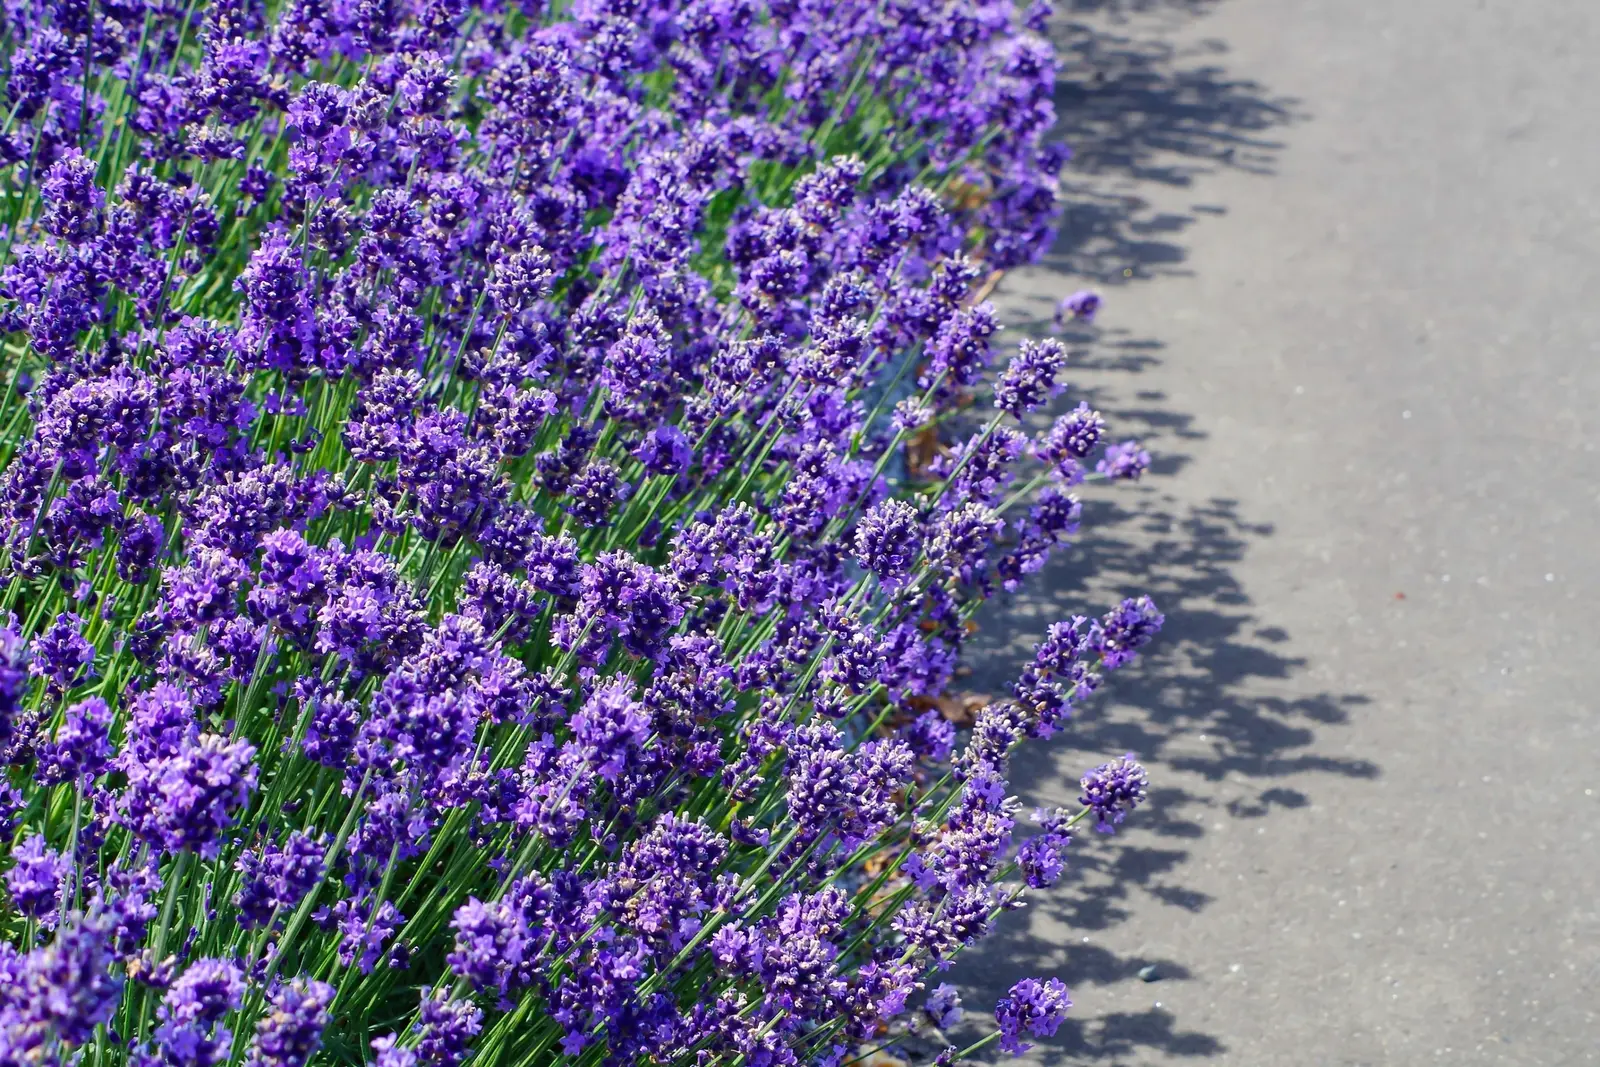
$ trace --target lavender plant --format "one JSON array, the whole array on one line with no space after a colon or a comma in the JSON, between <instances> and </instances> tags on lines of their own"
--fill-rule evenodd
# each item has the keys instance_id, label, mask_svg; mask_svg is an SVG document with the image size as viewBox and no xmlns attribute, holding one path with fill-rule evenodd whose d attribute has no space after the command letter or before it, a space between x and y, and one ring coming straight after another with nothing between
<instances>
[{"instance_id":1,"label":"lavender plant","mask_svg":"<svg viewBox=\"0 0 1600 1067\"><path fill-rule=\"evenodd\" d=\"M1055 341L1026 346L995 378L996 311L974 291L985 273L1028 261L1049 242L1063 148L1047 143L1054 59L1038 33L1049 6L896 0L584 0L540 6L454 0L7 0L3 26L0 468L0 819L8 842L0 951L0 1064L304 1065L840 1064L905 1025L940 1032L961 1016L951 986L918 993L1028 888L1055 882L1078 820L1110 831L1144 796L1144 771L1126 759L1089 772L1079 810L1040 812L1041 831L1015 850L1007 755L1024 737L1046 738L1162 621L1147 598L1052 626L1009 698L985 706L965 739L925 701L950 685L974 609L997 588L1017 589L1078 526L1077 484L1139 476L1149 459L1133 442L1103 450L1103 419L1083 405L1034 439L1020 421L1055 395L1066 352ZM1059 983L1029 980L996 1009L1001 1045L1052 1032L1070 1003ZM926 470L897 475L908 441L970 419L963 405L990 390L995 408Z\"/></svg>"}]
</instances>

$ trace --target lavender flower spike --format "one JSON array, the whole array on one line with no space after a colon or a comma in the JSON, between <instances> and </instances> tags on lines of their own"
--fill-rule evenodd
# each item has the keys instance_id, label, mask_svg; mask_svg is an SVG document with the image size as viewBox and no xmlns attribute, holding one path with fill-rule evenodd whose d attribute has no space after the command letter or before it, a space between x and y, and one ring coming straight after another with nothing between
<instances>
[{"instance_id":1,"label":"lavender flower spike","mask_svg":"<svg viewBox=\"0 0 1600 1067\"><path fill-rule=\"evenodd\" d=\"M1045 1037L1054 1035L1072 1002L1063 984L1053 977L1043 982L1029 977L1018 982L997 1004L995 1016L1000 1028L1000 1045L1003 1050L1012 1054L1022 1054L1033 1046L1021 1040L1022 1035Z\"/></svg>"},{"instance_id":2,"label":"lavender flower spike","mask_svg":"<svg viewBox=\"0 0 1600 1067\"><path fill-rule=\"evenodd\" d=\"M1101 296L1092 290L1079 290L1062 299L1057 306L1055 313L1055 322L1059 325L1070 319L1092 322L1101 305Z\"/></svg>"},{"instance_id":3,"label":"lavender flower spike","mask_svg":"<svg viewBox=\"0 0 1600 1067\"><path fill-rule=\"evenodd\" d=\"M1089 771L1081 780L1083 793L1079 801L1092 811L1097 819L1096 828L1102 833L1114 833L1117 824L1146 798L1148 783L1147 771L1129 754Z\"/></svg>"}]
</instances>

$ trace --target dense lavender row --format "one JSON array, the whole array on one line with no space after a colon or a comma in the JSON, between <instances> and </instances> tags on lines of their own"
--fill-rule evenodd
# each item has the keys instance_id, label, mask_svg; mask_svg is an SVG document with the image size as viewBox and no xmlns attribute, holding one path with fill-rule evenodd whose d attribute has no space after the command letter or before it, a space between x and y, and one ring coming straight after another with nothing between
<instances>
[{"instance_id":1,"label":"dense lavender row","mask_svg":"<svg viewBox=\"0 0 1600 1067\"><path fill-rule=\"evenodd\" d=\"M1066 354L1058 342L1029 343L996 368L996 313L975 291L989 273L1029 260L1049 241L1062 148L1045 143L1054 73L1041 3L902 0L580 0L547 8L449 0L7 0L3 27L0 468L0 819L6 835L0 977L0 1064L351 1065L842 1064L909 1028L938 1036L961 1012L938 972L1028 888L1055 882L1079 820L1109 831L1144 797L1144 770L1123 758L1086 775L1080 809L1043 812L1022 846L1004 775L1013 745L1052 733L1162 622L1147 598L1051 627L1010 697L987 706L964 737L929 701L950 685L975 606L1027 580L1078 525L1078 484L1139 476L1149 458L1082 405L1033 438L1021 421L1055 395ZM1019 983L995 1010L1002 1048L1053 1032L1070 1001L1051 979ZM900 472L907 443L965 427L931 463Z\"/></svg>"}]
</instances>

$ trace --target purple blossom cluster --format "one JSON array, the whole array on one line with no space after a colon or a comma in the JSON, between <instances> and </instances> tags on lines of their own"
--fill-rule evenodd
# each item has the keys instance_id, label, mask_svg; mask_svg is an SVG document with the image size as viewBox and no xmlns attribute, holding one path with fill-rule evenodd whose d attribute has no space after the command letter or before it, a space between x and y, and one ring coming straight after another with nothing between
<instances>
[{"instance_id":1,"label":"purple blossom cluster","mask_svg":"<svg viewBox=\"0 0 1600 1067\"><path fill-rule=\"evenodd\" d=\"M1068 349L1045 339L1000 360L998 311L978 293L981 277L1032 260L1050 243L1065 147L1049 142L1055 72L1042 3L722 0L583 0L545 7L449 0L118 3L6 5L0 178L0 823L10 837L0 873L12 917L0 942L0 1062L191 1067L534 1063L833 1064L889 1027L955 1025L960 998L932 978L1031 888L1055 882L1076 820L1110 828L1145 797L1144 771L1126 760L1090 772L1080 811L1051 813L1020 846L1005 774L1015 744L1048 735L1162 626L1148 597L1052 626L1021 678L964 733L926 704L950 688L978 605L1022 585L1078 528L1080 483L1138 478L1150 460L1135 442L1103 448L1105 421L1083 405L1035 435L1022 422L1060 393ZM997 1015L1003 1045L1050 1032L1070 1002L1055 980L1013 990ZM909 479L891 475L913 436L949 434L972 390L992 391L994 416Z\"/></svg>"},{"instance_id":2,"label":"purple blossom cluster","mask_svg":"<svg viewBox=\"0 0 1600 1067\"><path fill-rule=\"evenodd\" d=\"M1023 1036L1047 1037L1053 1035L1071 1005L1071 1000L1061 982L1053 978L1043 982L1033 979L1025 979L1017 983L997 1005L995 1016L1000 1028L1000 1043L1003 1050L1018 1054L1027 1051L1032 1045L1021 1040Z\"/></svg>"}]
</instances>

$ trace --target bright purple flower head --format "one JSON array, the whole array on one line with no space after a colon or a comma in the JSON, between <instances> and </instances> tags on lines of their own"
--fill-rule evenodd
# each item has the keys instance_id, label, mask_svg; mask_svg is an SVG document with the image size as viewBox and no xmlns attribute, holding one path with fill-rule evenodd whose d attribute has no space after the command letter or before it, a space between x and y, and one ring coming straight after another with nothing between
<instances>
[{"instance_id":1,"label":"bright purple flower head","mask_svg":"<svg viewBox=\"0 0 1600 1067\"><path fill-rule=\"evenodd\" d=\"M1055 311L1055 320L1059 325L1069 318L1087 322L1092 322L1101 305L1101 297L1096 292L1089 290L1081 290L1071 294L1060 301Z\"/></svg>"},{"instance_id":2,"label":"bright purple flower head","mask_svg":"<svg viewBox=\"0 0 1600 1067\"><path fill-rule=\"evenodd\" d=\"M335 991L330 984L301 978L287 983L279 983L269 997L269 1011L256 1023L256 1032L246 1060L247 1067L303 1067L320 1047L322 1032L330 1020L328 1010Z\"/></svg>"},{"instance_id":3,"label":"bright purple flower head","mask_svg":"<svg viewBox=\"0 0 1600 1067\"><path fill-rule=\"evenodd\" d=\"M1094 649L1100 653L1105 670L1113 670L1133 660L1138 650L1148 644L1160 630L1166 619L1148 595L1124 600L1118 607L1106 613L1093 637Z\"/></svg>"},{"instance_id":4,"label":"bright purple flower head","mask_svg":"<svg viewBox=\"0 0 1600 1067\"><path fill-rule=\"evenodd\" d=\"M1104 434L1105 426L1104 419L1085 402L1081 402L1076 408L1058 418L1043 438L1035 442L1033 449L1035 455L1044 462L1054 465L1062 475L1069 478L1079 469L1075 461L1085 459L1092 453Z\"/></svg>"},{"instance_id":5,"label":"bright purple flower head","mask_svg":"<svg viewBox=\"0 0 1600 1067\"><path fill-rule=\"evenodd\" d=\"M671 424L663 424L648 432L635 455L651 474L666 475L677 475L688 469L693 459L693 446L682 430Z\"/></svg>"},{"instance_id":6,"label":"bright purple flower head","mask_svg":"<svg viewBox=\"0 0 1600 1067\"><path fill-rule=\"evenodd\" d=\"M938 413L933 406L922 402L919 398L913 397L899 401L895 406L891 420L892 427L897 433L906 434L914 433L930 423Z\"/></svg>"},{"instance_id":7,"label":"bright purple flower head","mask_svg":"<svg viewBox=\"0 0 1600 1067\"><path fill-rule=\"evenodd\" d=\"M890 588L898 587L911 572L921 552L922 540L919 515L915 507L904 501L891 498L876 505L863 516L857 526L854 542L857 560Z\"/></svg>"},{"instance_id":8,"label":"bright purple flower head","mask_svg":"<svg viewBox=\"0 0 1600 1067\"><path fill-rule=\"evenodd\" d=\"M598 686L571 720L575 741L583 749L589 766L606 779L615 779L627 765L648 736L649 718L642 704L634 698L634 684L624 677Z\"/></svg>"},{"instance_id":9,"label":"bright purple flower head","mask_svg":"<svg viewBox=\"0 0 1600 1067\"><path fill-rule=\"evenodd\" d=\"M14 865L5 875L5 881L14 907L22 914L36 919L45 918L60 907L58 898L62 885L72 866L62 854L46 847L42 836L36 834L28 837L13 852Z\"/></svg>"},{"instance_id":10,"label":"bright purple flower head","mask_svg":"<svg viewBox=\"0 0 1600 1067\"><path fill-rule=\"evenodd\" d=\"M101 228L105 194L95 183L96 164L76 147L66 149L47 171L40 185L40 192L46 208L41 221L47 232L67 242L79 242L98 233Z\"/></svg>"},{"instance_id":11,"label":"bright purple flower head","mask_svg":"<svg viewBox=\"0 0 1600 1067\"><path fill-rule=\"evenodd\" d=\"M117 558L117 569L119 577L130 583L141 583L148 578L165 548L165 528L156 516L145 514L135 514L124 523Z\"/></svg>"},{"instance_id":12,"label":"bright purple flower head","mask_svg":"<svg viewBox=\"0 0 1600 1067\"><path fill-rule=\"evenodd\" d=\"M995 407L1020 419L1060 390L1056 378L1068 359L1066 348L1058 341L1049 339L1041 342L1025 339L995 387Z\"/></svg>"},{"instance_id":13,"label":"bright purple flower head","mask_svg":"<svg viewBox=\"0 0 1600 1067\"><path fill-rule=\"evenodd\" d=\"M947 983L941 983L930 992L924 1004L924 1012L933 1025L940 1029L947 1029L959 1023L963 1015L960 996L956 987Z\"/></svg>"},{"instance_id":14,"label":"bright purple flower head","mask_svg":"<svg viewBox=\"0 0 1600 1067\"><path fill-rule=\"evenodd\" d=\"M1096 471L1111 479L1136 480L1149 468L1151 460L1150 454L1140 448L1138 442L1132 440L1109 446L1104 456L1096 465Z\"/></svg>"},{"instance_id":15,"label":"bright purple flower head","mask_svg":"<svg viewBox=\"0 0 1600 1067\"><path fill-rule=\"evenodd\" d=\"M39 746L37 776L41 782L48 784L98 777L106 768L112 755L109 737L112 720L110 708L102 698L94 696L75 703L66 709L63 719L52 740Z\"/></svg>"},{"instance_id":16,"label":"bright purple flower head","mask_svg":"<svg viewBox=\"0 0 1600 1067\"><path fill-rule=\"evenodd\" d=\"M1017 982L996 1006L995 1016L1000 1028L1000 1046L1007 1053L1022 1054L1033 1046L1021 1040L1022 1036L1046 1037L1053 1036L1072 1003L1065 987L1058 979L1052 978L1042 983L1036 979L1030 978Z\"/></svg>"},{"instance_id":17,"label":"bright purple flower head","mask_svg":"<svg viewBox=\"0 0 1600 1067\"><path fill-rule=\"evenodd\" d=\"M991 359L990 338L1001 328L993 305L986 302L975 307L959 309L944 320L928 347L928 367L921 381L925 389L940 379L946 386L965 386L975 384Z\"/></svg>"},{"instance_id":18,"label":"bright purple flower head","mask_svg":"<svg viewBox=\"0 0 1600 1067\"><path fill-rule=\"evenodd\" d=\"M1087 773L1081 780L1083 792L1079 802L1093 811L1097 820L1096 828L1102 833L1114 833L1116 825L1145 799L1148 785L1148 773L1130 754L1103 765Z\"/></svg>"},{"instance_id":19,"label":"bright purple flower head","mask_svg":"<svg viewBox=\"0 0 1600 1067\"><path fill-rule=\"evenodd\" d=\"M486 903L473 896L457 909L450 924L455 933L454 950L446 959L452 969L480 991L496 992L503 1001L525 970L525 954L534 951L525 916L511 898Z\"/></svg>"},{"instance_id":20,"label":"bright purple flower head","mask_svg":"<svg viewBox=\"0 0 1600 1067\"><path fill-rule=\"evenodd\" d=\"M261 850L243 853L235 864L240 876L240 885L233 902L239 913L241 924L248 927L266 925L274 914L287 915L321 881L325 867L323 860L325 844L304 831L293 831L281 845L265 844Z\"/></svg>"},{"instance_id":21,"label":"bright purple flower head","mask_svg":"<svg viewBox=\"0 0 1600 1067\"><path fill-rule=\"evenodd\" d=\"M155 1039L169 1061L182 1067L212 1067L226 1058L226 1050L231 1040L231 1032L218 1024L223 1017L240 1006L245 988L243 971L235 962L222 959L200 959L191 964L168 990L157 1012L158 1025L155 1031Z\"/></svg>"},{"instance_id":22,"label":"bright purple flower head","mask_svg":"<svg viewBox=\"0 0 1600 1067\"><path fill-rule=\"evenodd\" d=\"M68 612L57 615L53 622L36 637L31 646L30 673L46 678L60 689L68 689L86 679L95 655L94 646L82 636L83 619L75 613Z\"/></svg>"},{"instance_id":23,"label":"bright purple flower head","mask_svg":"<svg viewBox=\"0 0 1600 1067\"><path fill-rule=\"evenodd\" d=\"M442 993L424 996L419 1010L417 1049L422 1062L433 1067L459 1067L468 1058L470 1041L481 1031L483 1012L469 1000ZM511 887L508 898L523 897L526 880Z\"/></svg>"},{"instance_id":24,"label":"bright purple flower head","mask_svg":"<svg viewBox=\"0 0 1600 1067\"><path fill-rule=\"evenodd\" d=\"M901 728L900 735L918 756L935 763L946 761L953 750L956 734L955 726L935 709L923 713L910 723Z\"/></svg>"},{"instance_id":25,"label":"bright purple flower head","mask_svg":"<svg viewBox=\"0 0 1600 1067\"><path fill-rule=\"evenodd\" d=\"M14 734L16 717L21 710L21 702L28 685L27 653L16 617L13 613L0 622L0 745L7 743Z\"/></svg>"},{"instance_id":26,"label":"bright purple flower head","mask_svg":"<svg viewBox=\"0 0 1600 1067\"><path fill-rule=\"evenodd\" d=\"M615 464L605 459L592 459L580 470L568 489L571 499L567 509L582 525L592 527L604 524L615 504L626 497L628 486L621 481L619 470Z\"/></svg>"},{"instance_id":27,"label":"bright purple flower head","mask_svg":"<svg viewBox=\"0 0 1600 1067\"><path fill-rule=\"evenodd\" d=\"M216 734L203 734L185 743L172 755L135 764L127 769L128 787L124 795L129 821L139 836L157 847L171 852L192 849L214 856L220 834L232 824L234 811L243 805L254 788L259 771L254 762L255 749L247 740L230 741Z\"/></svg>"},{"instance_id":28,"label":"bright purple flower head","mask_svg":"<svg viewBox=\"0 0 1600 1067\"><path fill-rule=\"evenodd\" d=\"M21 975L12 975L16 988L9 1012L19 1022L49 1028L68 1045L80 1045L92 1040L97 1026L110 1020L119 1002L123 985L120 967L114 964L111 916L72 916L48 946L34 950L21 960Z\"/></svg>"},{"instance_id":29,"label":"bright purple flower head","mask_svg":"<svg viewBox=\"0 0 1600 1067\"><path fill-rule=\"evenodd\" d=\"M1081 615L1050 625L1043 642L1036 646L1034 663L1040 670L1048 674L1065 677L1071 674L1073 667L1090 647L1090 634L1084 630L1089 620Z\"/></svg>"},{"instance_id":30,"label":"bright purple flower head","mask_svg":"<svg viewBox=\"0 0 1600 1067\"><path fill-rule=\"evenodd\" d=\"M266 238L252 254L248 264L234 282L234 288L245 296L238 337L249 366L263 366L286 372L301 369L309 363L314 351L315 327L309 277L299 249L284 236L274 235Z\"/></svg>"},{"instance_id":31,"label":"bright purple flower head","mask_svg":"<svg viewBox=\"0 0 1600 1067\"><path fill-rule=\"evenodd\" d=\"M436 52L428 51L414 56L399 82L398 110L409 117L432 114L443 108L454 89L456 77L443 56Z\"/></svg>"},{"instance_id":32,"label":"bright purple flower head","mask_svg":"<svg viewBox=\"0 0 1600 1067\"><path fill-rule=\"evenodd\" d=\"M1033 888L1046 888L1056 883L1065 868L1064 854L1070 842L1070 835L1064 832L1058 833L1046 832L1026 840L1018 850L1017 863L1027 884Z\"/></svg>"},{"instance_id":33,"label":"bright purple flower head","mask_svg":"<svg viewBox=\"0 0 1600 1067\"><path fill-rule=\"evenodd\" d=\"M502 313L510 315L532 306L548 292L555 275L551 258L542 248L534 247L505 255L495 263L488 289L489 296Z\"/></svg>"}]
</instances>

